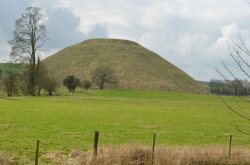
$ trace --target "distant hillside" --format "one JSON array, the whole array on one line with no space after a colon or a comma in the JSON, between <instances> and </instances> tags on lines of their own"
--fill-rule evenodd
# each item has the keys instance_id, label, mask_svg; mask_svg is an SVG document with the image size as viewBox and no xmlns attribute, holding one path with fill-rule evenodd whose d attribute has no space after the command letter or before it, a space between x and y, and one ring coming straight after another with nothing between
<instances>
[{"instance_id":1,"label":"distant hillside","mask_svg":"<svg viewBox=\"0 0 250 165\"><path fill-rule=\"evenodd\" d=\"M200 85L208 89L210 88L210 82L204 81L197 81Z\"/></svg>"},{"instance_id":2,"label":"distant hillside","mask_svg":"<svg viewBox=\"0 0 250 165\"><path fill-rule=\"evenodd\" d=\"M206 89L202 87L193 79L184 72L155 53L134 42L126 40L108 39L91 39L78 44L70 46L47 58L42 62L47 66L48 70L54 74L59 83L68 75L73 74L82 80L85 79L89 79L91 71L100 65L107 65L115 70L115 72L119 80L118 88L128 88L151 89L174 91L205 94L209 92Z\"/></svg>"},{"instance_id":3,"label":"distant hillside","mask_svg":"<svg viewBox=\"0 0 250 165\"><path fill-rule=\"evenodd\" d=\"M3 74L7 73L5 72L10 70L17 73L21 73L25 66L25 64L18 64L4 63L0 63L0 69L2 73L0 74L5 75Z\"/></svg>"},{"instance_id":4,"label":"distant hillside","mask_svg":"<svg viewBox=\"0 0 250 165\"><path fill-rule=\"evenodd\" d=\"M9 64L5 63L0 63L0 70L4 71L7 70L8 65L7 67L7 65Z\"/></svg>"}]
</instances>

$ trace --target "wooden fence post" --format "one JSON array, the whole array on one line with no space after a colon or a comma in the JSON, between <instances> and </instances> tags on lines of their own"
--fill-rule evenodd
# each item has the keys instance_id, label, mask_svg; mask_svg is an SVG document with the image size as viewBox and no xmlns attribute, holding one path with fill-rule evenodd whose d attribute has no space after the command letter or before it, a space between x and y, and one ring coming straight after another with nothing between
<instances>
[{"instance_id":1,"label":"wooden fence post","mask_svg":"<svg viewBox=\"0 0 250 165\"><path fill-rule=\"evenodd\" d=\"M35 157L35 165L38 165L38 161L39 151L39 140L37 140L36 150Z\"/></svg>"},{"instance_id":2,"label":"wooden fence post","mask_svg":"<svg viewBox=\"0 0 250 165\"><path fill-rule=\"evenodd\" d=\"M93 157L97 157L98 147L99 133L99 131L95 131L94 140L93 153Z\"/></svg>"},{"instance_id":3,"label":"wooden fence post","mask_svg":"<svg viewBox=\"0 0 250 165\"><path fill-rule=\"evenodd\" d=\"M231 151L232 139L232 135L230 135L229 138L229 151L228 156L230 161Z\"/></svg>"},{"instance_id":4,"label":"wooden fence post","mask_svg":"<svg viewBox=\"0 0 250 165\"><path fill-rule=\"evenodd\" d=\"M154 133L153 138L152 152L152 165L154 164L154 157L155 147L156 133Z\"/></svg>"}]
</instances>

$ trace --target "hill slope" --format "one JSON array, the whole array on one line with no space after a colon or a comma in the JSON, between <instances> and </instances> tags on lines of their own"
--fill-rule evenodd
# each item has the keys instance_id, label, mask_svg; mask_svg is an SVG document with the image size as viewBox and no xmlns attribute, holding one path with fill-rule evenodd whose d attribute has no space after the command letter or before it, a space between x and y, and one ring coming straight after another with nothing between
<instances>
[{"instance_id":1,"label":"hill slope","mask_svg":"<svg viewBox=\"0 0 250 165\"><path fill-rule=\"evenodd\" d=\"M193 93L202 93L200 94L208 93L208 91L202 87L193 79L184 72L158 55L151 51L134 42L126 40L108 39L92 39L66 48L51 56L45 59L43 62L47 67L49 71L54 72L56 79L60 82L68 75L73 74L82 80L90 77L90 72L100 65L107 65L114 69L119 81L118 88L130 88L153 89L184 92Z\"/></svg>"}]
</instances>

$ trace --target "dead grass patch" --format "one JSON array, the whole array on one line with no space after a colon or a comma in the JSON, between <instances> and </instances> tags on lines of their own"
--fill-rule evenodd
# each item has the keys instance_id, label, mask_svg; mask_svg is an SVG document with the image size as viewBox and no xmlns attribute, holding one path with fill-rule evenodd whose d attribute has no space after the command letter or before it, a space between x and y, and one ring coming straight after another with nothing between
<instances>
[{"instance_id":1,"label":"dead grass patch","mask_svg":"<svg viewBox=\"0 0 250 165\"><path fill-rule=\"evenodd\" d=\"M246 165L250 165L250 149L236 149L232 150L231 157L229 161L228 154L226 148L220 147L183 147L179 148L163 147L157 147L154 158L154 165L222 165L229 164L236 165L234 164ZM72 151L70 154L63 158L55 153L55 155L50 157L53 161L53 163L57 163L67 165L152 165L152 155L151 148L133 144L133 145L122 146L118 147L106 147L100 148L98 154L97 158L93 158L91 152Z\"/></svg>"}]
</instances>

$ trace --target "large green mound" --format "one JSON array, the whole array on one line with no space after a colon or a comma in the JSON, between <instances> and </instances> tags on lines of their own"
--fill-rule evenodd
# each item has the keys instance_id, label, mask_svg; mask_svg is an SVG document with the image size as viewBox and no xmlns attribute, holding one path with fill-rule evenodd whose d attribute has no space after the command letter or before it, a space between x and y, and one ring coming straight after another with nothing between
<instances>
[{"instance_id":1,"label":"large green mound","mask_svg":"<svg viewBox=\"0 0 250 165\"><path fill-rule=\"evenodd\" d=\"M117 86L119 88L129 88L152 89L193 93L198 93L203 94L209 92L202 87L193 79L184 72L155 53L134 42L126 40L108 39L91 39L75 45L70 46L47 58L43 62L46 66L54 75L59 82L62 82L65 77L72 74L83 80L84 79L89 79L93 70L100 65L107 65L114 69L119 82Z\"/></svg>"}]
</instances>

